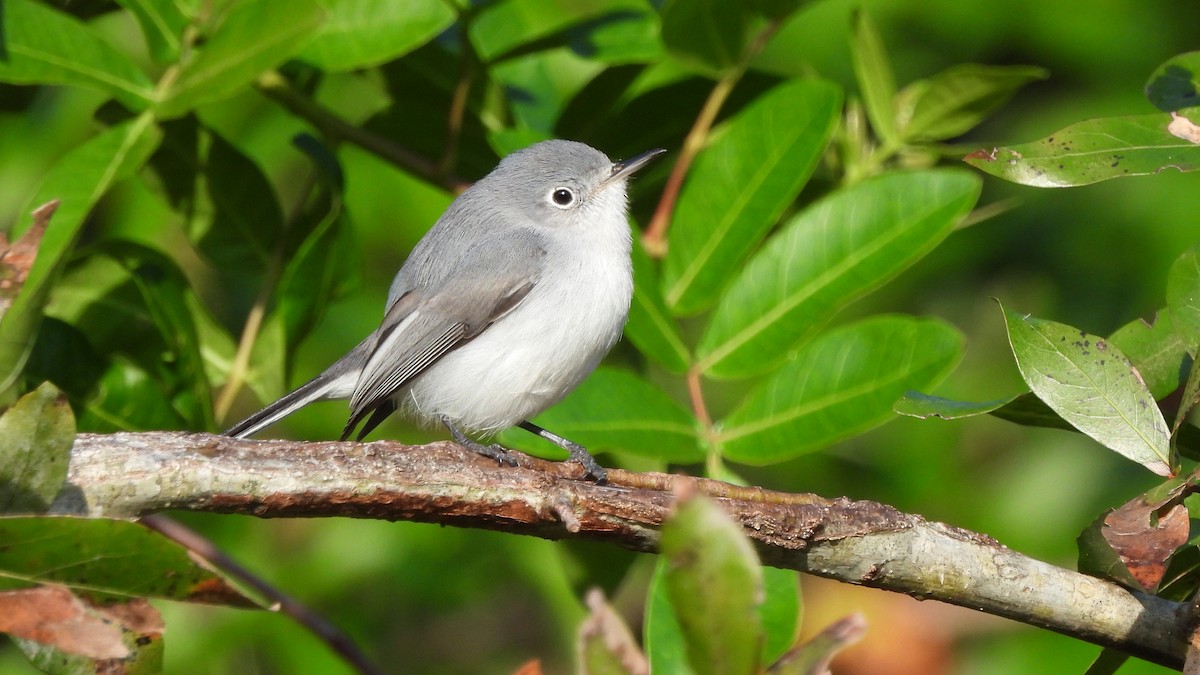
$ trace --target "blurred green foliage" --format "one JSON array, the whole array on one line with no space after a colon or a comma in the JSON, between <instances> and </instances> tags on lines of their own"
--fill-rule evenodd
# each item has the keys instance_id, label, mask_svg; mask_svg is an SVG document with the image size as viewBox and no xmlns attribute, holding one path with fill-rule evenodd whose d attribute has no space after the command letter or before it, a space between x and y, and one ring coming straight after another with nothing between
<instances>
[{"instance_id":1,"label":"blurred green foliage","mask_svg":"<svg viewBox=\"0 0 1200 675\"><path fill-rule=\"evenodd\" d=\"M81 430L216 429L316 373L377 326L392 273L462 184L480 176L511 150L548 137L574 137L621 158L660 145L691 165L682 184L671 187L672 162L662 162L632 184L633 221L651 233L635 254L639 289L626 338L604 368L540 422L630 468L674 468L788 490L871 499L989 534L1033 557L1071 566L1077 534L1101 512L1153 486L1152 476L1078 434L1016 426L988 416L952 423L899 419L874 432L904 388L928 389L962 359L938 394L978 401L1024 391L994 298L1102 336L1164 306L1170 266L1195 240L1196 177L1173 172L1064 191L1035 191L943 167L975 149L1048 136L1082 119L1153 114L1141 87L1154 74L1181 83L1166 60L1194 48L1200 8L1113 2L1085 13L1069 3L811 2L501 0L476 4L434 0L396 4L348 0L128 2L99 6L11 0L3 4L6 59L0 68L0 229L18 235L29 228L31 208L53 197L62 199L24 288L0 324L0 376L7 402L48 378L69 394ZM385 669L410 672L507 672L536 656L550 673L567 669L586 586L600 585L635 626L650 583L645 560L627 552L404 523L288 522L183 514L247 566L317 608L354 636ZM167 623L166 672L343 673L347 666L288 620L269 614L160 602ZM946 655L956 672L1081 671L1097 651L1067 638L989 624ZM344 422L345 406L330 404L301 412L274 431L295 438L331 438ZM701 375L710 428L695 418L683 372ZM663 237L655 202L679 187L674 220ZM820 403L852 387L877 394L842 409ZM436 437L396 421L378 433L415 441ZM16 650L0 649L0 671L29 670ZM1171 87L1150 90L1155 106L1188 100ZM979 194L987 221L957 230ZM842 359L896 370L839 369ZM890 627L871 625L862 650ZM1121 672L1156 672L1137 662ZM821 248L848 231L855 239Z\"/></svg>"}]
</instances>

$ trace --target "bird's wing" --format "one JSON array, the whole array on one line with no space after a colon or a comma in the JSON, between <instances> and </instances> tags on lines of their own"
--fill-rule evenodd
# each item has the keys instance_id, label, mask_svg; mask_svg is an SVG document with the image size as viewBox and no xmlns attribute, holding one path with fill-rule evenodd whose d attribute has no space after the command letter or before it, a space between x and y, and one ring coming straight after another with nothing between
<instances>
[{"instance_id":1,"label":"bird's wing","mask_svg":"<svg viewBox=\"0 0 1200 675\"><path fill-rule=\"evenodd\" d=\"M545 248L539 236L532 231L507 231L481 240L462 255L440 285L427 289L415 289L402 293L391 306L377 334L377 340L363 367L350 402L351 416L342 436L346 439L362 419L385 406L395 409L390 399L408 382L453 349L474 337L518 306L538 281L544 265ZM388 414L373 415L360 438Z\"/></svg>"}]
</instances>

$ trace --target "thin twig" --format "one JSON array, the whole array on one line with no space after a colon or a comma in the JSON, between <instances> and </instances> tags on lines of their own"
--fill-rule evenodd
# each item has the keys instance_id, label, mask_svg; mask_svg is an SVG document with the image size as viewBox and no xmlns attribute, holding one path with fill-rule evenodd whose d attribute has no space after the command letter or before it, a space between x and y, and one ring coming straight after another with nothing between
<instances>
[{"instance_id":1,"label":"thin twig","mask_svg":"<svg viewBox=\"0 0 1200 675\"><path fill-rule=\"evenodd\" d=\"M711 90L686 137L677 159L669 175L659 202L642 238L643 245L648 254L657 258L665 256L667 248L667 234L681 187L693 161L706 144L710 130L718 114L728 97L742 77L751 60L762 50L781 25L779 20L771 20L748 46L737 64L725 72Z\"/></svg>"},{"instance_id":2,"label":"thin twig","mask_svg":"<svg viewBox=\"0 0 1200 675\"><path fill-rule=\"evenodd\" d=\"M292 89L285 78L274 70L259 76L256 86L265 95L279 102L296 115L311 123L327 137L351 143L429 182L452 192L461 192L467 184L452 175L440 175L436 163L383 137L350 123Z\"/></svg>"},{"instance_id":3,"label":"thin twig","mask_svg":"<svg viewBox=\"0 0 1200 675\"><path fill-rule=\"evenodd\" d=\"M374 665L349 637L334 625L302 603L287 595L250 571L226 554L211 541L175 520L158 514L151 514L138 519L141 524L173 540L227 574L248 586L273 604L272 608L290 617L327 645L360 673L367 675L383 675L383 671Z\"/></svg>"}]
</instances>

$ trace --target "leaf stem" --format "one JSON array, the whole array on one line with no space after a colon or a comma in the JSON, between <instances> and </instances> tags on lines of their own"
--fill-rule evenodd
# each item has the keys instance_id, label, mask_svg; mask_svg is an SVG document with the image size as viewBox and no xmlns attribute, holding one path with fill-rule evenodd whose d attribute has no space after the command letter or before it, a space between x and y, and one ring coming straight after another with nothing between
<instances>
[{"instance_id":1,"label":"leaf stem","mask_svg":"<svg viewBox=\"0 0 1200 675\"><path fill-rule=\"evenodd\" d=\"M463 124L468 98L478 69L479 61L468 35L469 26L467 22L469 15L463 12L460 16L460 34L462 47L462 68L454 88L447 119L447 136L442 155L437 166L438 175L445 177L451 175L458 158Z\"/></svg>"},{"instance_id":2,"label":"leaf stem","mask_svg":"<svg viewBox=\"0 0 1200 675\"><path fill-rule=\"evenodd\" d=\"M702 385L702 376L699 368L694 366L688 370L686 378L688 393L693 412L703 431L702 435L707 449L706 462L706 474L714 478L724 475L723 465L711 418L704 399Z\"/></svg>"},{"instance_id":3,"label":"leaf stem","mask_svg":"<svg viewBox=\"0 0 1200 675\"><path fill-rule=\"evenodd\" d=\"M294 90L283 76L276 71L268 71L259 77L256 85L260 92L283 105L290 111L313 125L325 136L335 141L345 141L357 146L431 183L453 192L461 192L465 187L464 182L451 175L441 173L438 164L383 137L352 124Z\"/></svg>"},{"instance_id":4,"label":"leaf stem","mask_svg":"<svg viewBox=\"0 0 1200 675\"><path fill-rule=\"evenodd\" d=\"M673 167L653 216L642 239L643 246L651 257L660 258L665 256L667 248L667 233L682 184L696 156L704 147L713 124L724 103L742 77L751 60L760 52L781 25L779 20L770 20L747 47L740 60L722 75L710 92L685 139L678 159Z\"/></svg>"},{"instance_id":5,"label":"leaf stem","mask_svg":"<svg viewBox=\"0 0 1200 675\"><path fill-rule=\"evenodd\" d=\"M259 292L247 315L246 321L239 337L237 348L227 379L214 404L214 417L218 420L224 420L230 409L237 394L245 382L254 348L265 318L267 305L277 289L284 265L284 240L282 237L273 251ZM302 216L307 199L317 184L316 171L310 171L306 183L300 191L300 197L294 209L284 223L285 230Z\"/></svg>"}]
</instances>

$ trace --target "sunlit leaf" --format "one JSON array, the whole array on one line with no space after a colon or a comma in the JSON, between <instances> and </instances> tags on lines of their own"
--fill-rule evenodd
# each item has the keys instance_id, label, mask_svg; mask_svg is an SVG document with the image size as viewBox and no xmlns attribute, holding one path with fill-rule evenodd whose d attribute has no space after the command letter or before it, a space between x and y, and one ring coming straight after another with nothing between
<instances>
[{"instance_id":1,"label":"sunlit leaf","mask_svg":"<svg viewBox=\"0 0 1200 675\"><path fill-rule=\"evenodd\" d=\"M787 357L788 351L818 330L837 311L900 273L938 245L968 213L979 195L980 183L977 177L955 169L888 174L836 192L794 217L738 272L714 313L697 349L697 364L708 377L740 377L764 372Z\"/></svg>"},{"instance_id":2,"label":"sunlit leaf","mask_svg":"<svg viewBox=\"0 0 1200 675\"><path fill-rule=\"evenodd\" d=\"M697 674L748 675L757 671L764 636L759 608L761 603L763 578L760 563L749 541L739 526L715 503L703 496L695 495L678 501L675 513L662 525L660 551L666 561L663 582L677 621L683 633L689 663Z\"/></svg>"},{"instance_id":3,"label":"sunlit leaf","mask_svg":"<svg viewBox=\"0 0 1200 675\"><path fill-rule=\"evenodd\" d=\"M1017 145L979 150L967 156L964 161L987 173L1013 182L1038 187L1067 187L1084 185L1119 177L1154 174L1169 170L1189 172L1200 168L1200 145L1173 135L1167 128L1173 119L1165 113L1089 120L1071 125L1041 140Z\"/></svg>"},{"instance_id":4,"label":"sunlit leaf","mask_svg":"<svg viewBox=\"0 0 1200 675\"><path fill-rule=\"evenodd\" d=\"M478 55L483 61L491 63L540 50L542 42L553 36L559 35L566 29L619 8L616 3L603 3L592 0L525 0L516 2L496 2L483 5L470 24L469 35ZM644 8L643 4L632 0L628 6L632 12ZM563 34L562 39L553 41L548 47L566 42Z\"/></svg>"},{"instance_id":5,"label":"sunlit leaf","mask_svg":"<svg viewBox=\"0 0 1200 675\"><path fill-rule=\"evenodd\" d=\"M327 71L341 71L374 66L399 57L431 40L453 23L456 15L449 5L441 0L405 0L401 3L390 0L317 0L327 12L327 17L313 38L297 56Z\"/></svg>"},{"instance_id":6,"label":"sunlit leaf","mask_svg":"<svg viewBox=\"0 0 1200 675\"><path fill-rule=\"evenodd\" d=\"M676 615L676 610L670 598L665 580L667 565L667 559L660 557L647 593L643 641L652 673L670 673L674 675L694 675L697 671L690 667L688 660L686 639Z\"/></svg>"},{"instance_id":7,"label":"sunlit leaf","mask_svg":"<svg viewBox=\"0 0 1200 675\"><path fill-rule=\"evenodd\" d=\"M802 599L800 590L799 575L796 571L772 567L763 567L764 601L758 606L765 635L761 663L772 663L790 649L795 642L802 612Z\"/></svg>"},{"instance_id":8,"label":"sunlit leaf","mask_svg":"<svg viewBox=\"0 0 1200 675\"><path fill-rule=\"evenodd\" d=\"M717 441L728 459L751 464L766 464L799 456L852 436L893 418L892 406L907 390L927 388L946 375L962 354L962 337L955 329L939 321L900 316L879 316L829 331L801 349L748 395L745 401L718 425Z\"/></svg>"},{"instance_id":9,"label":"sunlit leaf","mask_svg":"<svg viewBox=\"0 0 1200 675\"><path fill-rule=\"evenodd\" d=\"M36 513L45 511L62 488L67 478L69 454L75 437L75 421L70 407L57 388L47 382L34 391L24 396L0 416L0 513Z\"/></svg>"},{"instance_id":10,"label":"sunlit leaf","mask_svg":"<svg viewBox=\"0 0 1200 675\"><path fill-rule=\"evenodd\" d=\"M895 99L897 93L893 73L882 40L874 23L866 11L861 9L855 12L851 50L851 57L864 108L872 126L880 138L891 141L897 137Z\"/></svg>"},{"instance_id":11,"label":"sunlit leaf","mask_svg":"<svg viewBox=\"0 0 1200 675\"><path fill-rule=\"evenodd\" d=\"M55 165L32 202L39 205L55 198L60 199L60 205L44 235L33 267L22 291L0 321L0 392L8 390L16 380L28 357L50 288L62 271L80 228L95 203L114 183L131 175L144 164L159 142L161 135L147 114L113 127L72 150ZM30 224L27 218L20 222L16 231L23 231Z\"/></svg>"},{"instance_id":12,"label":"sunlit leaf","mask_svg":"<svg viewBox=\"0 0 1200 675\"><path fill-rule=\"evenodd\" d=\"M1007 101L1020 88L1031 82L1044 79L1050 74L1042 68L1026 66L991 66L975 64L961 64L950 68L928 79L910 85L899 95L904 104L899 112L901 137L909 141L943 140L962 134L979 124L987 115Z\"/></svg>"},{"instance_id":13,"label":"sunlit leaf","mask_svg":"<svg viewBox=\"0 0 1200 675\"><path fill-rule=\"evenodd\" d=\"M1180 337L1194 357L1200 347L1200 247L1193 247L1180 256L1173 264L1168 275L1166 295L1171 321Z\"/></svg>"},{"instance_id":14,"label":"sunlit leaf","mask_svg":"<svg viewBox=\"0 0 1200 675\"><path fill-rule=\"evenodd\" d=\"M757 99L716 131L710 145L698 155L682 190L674 212L663 281L666 304L677 314L691 314L710 307L728 279L801 190L825 149L837 117L841 97L834 86L819 81L805 80L784 83Z\"/></svg>"},{"instance_id":15,"label":"sunlit leaf","mask_svg":"<svg viewBox=\"0 0 1200 675\"><path fill-rule=\"evenodd\" d=\"M1109 340L1128 357L1138 370L1140 376L1155 399L1161 399L1180 387L1186 378L1192 362L1187 346L1176 326L1169 309L1158 310L1152 324L1137 318L1110 335Z\"/></svg>"},{"instance_id":16,"label":"sunlit leaf","mask_svg":"<svg viewBox=\"0 0 1200 675\"><path fill-rule=\"evenodd\" d=\"M200 104L222 99L253 82L258 76L296 54L321 24L324 16L321 6L312 0L294 0L285 3L268 0L241 0L233 4L215 34L196 49L196 55L185 63L167 91L156 113L165 118L177 116Z\"/></svg>"},{"instance_id":17,"label":"sunlit leaf","mask_svg":"<svg viewBox=\"0 0 1200 675\"><path fill-rule=\"evenodd\" d=\"M1004 309L1010 342L1022 377L1030 387L1048 406L1078 429L1103 445L1161 475L1172 474L1174 463L1169 446L1169 434L1166 423L1154 400L1127 357L1108 341L1066 325L1029 317Z\"/></svg>"},{"instance_id":18,"label":"sunlit leaf","mask_svg":"<svg viewBox=\"0 0 1200 675\"><path fill-rule=\"evenodd\" d=\"M1178 111L1187 108L1200 106L1200 51L1193 51L1174 56L1156 68L1145 85L1145 92L1151 103L1164 112Z\"/></svg>"},{"instance_id":19,"label":"sunlit leaf","mask_svg":"<svg viewBox=\"0 0 1200 675\"><path fill-rule=\"evenodd\" d=\"M26 588L45 583L61 584L90 597L153 597L186 601L226 604L242 607L256 607L255 602L224 582L217 574L197 564L185 548L142 526L129 521L98 518L54 517L0 517L0 538L6 545L0 548L0 590Z\"/></svg>"},{"instance_id":20,"label":"sunlit leaf","mask_svg":"<svg viewBox=\"0 0 1200 675\"><path fill-rule=\"evenodd\" d=\"M567 44L573 52L590 60L606 64L651 63L662 60L665 56L665 49L661 37L660 17L649 4L638 7L631 3L630 7L617 9L608 15L599 17L569 29L566 34Z\"/></svg>"},{"instance_id":21,"label":"sunlit leaf","mask_svg":"<svg viewBox=\"0 0 1200 675\"><path fill-rule=\"evenodd\" d=\"M655 262L647 254L635 236L633 255L634 283L635 289L624 334L643 353L672 373L686 372L691 360L689 349L683 341L675 320L668 312L662 294Z\"/></svg>"},{"instance_id":22,"label":"sunlit leaf","mask_svg":"<svg viewBox=\"0 0 1200 675\"><path fill-rule=\"evenodd\" d=\"M5 0L3 7L3 39L0 43L0 81L19 84L63 84L90 88L110 94L131 110L140 111L149 106L155 97L152 83L127 55L113 48L79 20L53 8L46 3L29 0Z\"/></svg>"}]
</instances>

